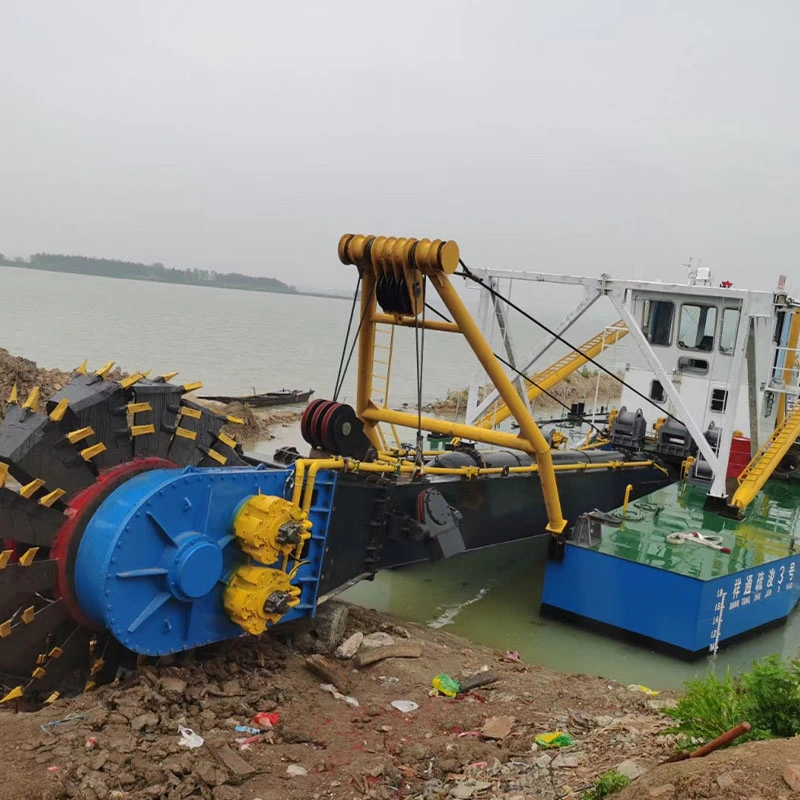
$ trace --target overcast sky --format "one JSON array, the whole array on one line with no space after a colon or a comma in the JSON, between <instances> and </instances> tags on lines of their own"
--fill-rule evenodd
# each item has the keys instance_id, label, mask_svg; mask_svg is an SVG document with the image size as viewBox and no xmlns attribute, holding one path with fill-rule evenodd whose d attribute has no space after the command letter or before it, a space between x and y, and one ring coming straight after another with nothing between
<instances>
[{"instance_id":1,"label":"overcast sky","mask_svg":"<svg viewBox=\"0 0 800 800\"><path fill-rule=\"evenodd\" d=\"M301 286L352 287L352 270L338 264L335 244L343 231L457 239L467 264L683 279L682 263L691 255L713 268L715 277L755 288L796 267L800 229L800 2L775 0L538 2L438 0L304 2L153 0L2 0L0 15L0 252L22 256L40 250L271 275Z\"/></svg>"}]
</instances>

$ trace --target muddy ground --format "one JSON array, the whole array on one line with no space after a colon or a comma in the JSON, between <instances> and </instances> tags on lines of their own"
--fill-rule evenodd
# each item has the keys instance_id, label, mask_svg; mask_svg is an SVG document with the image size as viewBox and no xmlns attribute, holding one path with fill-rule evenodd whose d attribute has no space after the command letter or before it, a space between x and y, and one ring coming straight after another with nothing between
<instances>
[{"instance_id":1,"label":"muddy ground","mask_svg":"<svg viewBox=\"0 0 800 800\"><path fill-rule=\"evenodd\" d=\"M668 692L655 697L597 676L561 674L543 667L507 660L510 656L420 625L403 623L362 608L343 606L350 614L333 642L355 633L381 633L398 643L420 643L419 658L389 658L357 669L353 661L335 660L357 708L321 688L323 680L305 666L309 649L325 649L326 642L309 635L303 626L279 628L260 638L248 637L145 666L118 684L59 701L36 712L0 712L0 743L8 766L0 790L1 800L25 797L102 799L177 798L319 800L323 798L528 799L575 798L603 772L617 767L637 777L619 800L705 798L787 799L794 796L781 777L786 763L800 761L800 744L795 740L749 744L694 761L656 766L675 749L674 737L662 734L670 721L659 709L675 701ZM455 698L430 695L432 679L441 672L459 678L487 670L497 672L497 681ZM538 733L567 731L576 742L571 746L547 750L534 743ZM273 727L260 735L236 730L236 726L254 727L256 713L277 713ZM204 738L201 746L191 749L179 745L181 724ZM406 713L390 705L395 700L411 701L419 707Z\"/></svg>"}]
</instances>

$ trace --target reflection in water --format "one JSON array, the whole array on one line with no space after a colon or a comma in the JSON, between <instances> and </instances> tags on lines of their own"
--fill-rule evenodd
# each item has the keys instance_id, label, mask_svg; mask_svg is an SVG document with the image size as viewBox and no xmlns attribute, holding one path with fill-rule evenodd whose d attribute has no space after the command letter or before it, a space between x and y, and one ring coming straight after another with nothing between
<instances>
[{"instance_id":1,"label":"reflection in water","mask_svg":"<svg viewBox=\"0 0 800 800\"><path fill-rule=\"evenodd\" d=\"M754 659L775 652L786 658L796 658L800 647L800 614L794 614L784 626L770 630L720 651L716 658L705 657L690 663L657 653L643 646L622 641L538 615L538 602L542 588L546 540L542 537L535 541L527 541L464 554L450 560L385 571L377 575L373 582L363 582L341 595L344 599L406 619L440 627L452 633L500 650L518 650L524 660L566 672L596 674L625 683L643 684L657 689L680 688L683 681L711 669L722 674L729 665L734 672L748 668Z\"/></svg>"}]
</instances>

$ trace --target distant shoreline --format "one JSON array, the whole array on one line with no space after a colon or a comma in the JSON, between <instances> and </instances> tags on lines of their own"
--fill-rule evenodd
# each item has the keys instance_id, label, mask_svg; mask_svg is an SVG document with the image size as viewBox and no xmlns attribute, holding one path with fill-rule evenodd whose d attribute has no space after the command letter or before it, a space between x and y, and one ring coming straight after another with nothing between
<instances>
[{"instance_id":1,"label":"distant shoreline","mask_svg":"<svg viewBox=\"0 0 800 800\"><path fill-rule=\"evenodd\" d=\"M353 300L346 295L313 290L285 289L242 285L236 282L227 282L218 277L213 283L206 280L188 278L180 279L174 279L167 276L161 277L145 275L138 276L129 274L125 275L101 274L88 270L60 268L55 266L43 266L33 265L27 262L16 262L5 260L0 262L0 267L9 267L33 271L83 275L94 277L113 279L121 279L177 285L188 285L209 288L217 288L295 296L307 296L341 300Z\"/></svg>"}]
</instances>

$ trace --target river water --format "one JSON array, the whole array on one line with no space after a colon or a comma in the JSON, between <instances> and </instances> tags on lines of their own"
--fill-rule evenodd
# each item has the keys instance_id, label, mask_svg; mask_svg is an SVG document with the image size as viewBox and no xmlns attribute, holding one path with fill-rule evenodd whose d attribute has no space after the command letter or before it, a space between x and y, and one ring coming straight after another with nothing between
<instances>
[{"instance_id":1,"label":"river water","mask_svg":"<svg viewBox=\"0 0 800 800\"><path fill-rule=\"evenodd\" d=\"M110 279L0 267L0 347L49 367L72 368L88 357L91 366L113 359L128 371L151 369L157 374L179 369L182 381L202 380L208 393L232 394L288 388L315 388L316 396L329 397L337 375L350 304L342 300ZM345 592L345 598L407 619L430 624L502 650L518 650L524 659L568 672L600 674L608 678L660 688L677 688L685 679L709 669L745 668L758 656L774 652L795 658L800 650L800 615L794 614L787 625L721 651L713 662L705 659L689 664L539 616L537 604L543 572L542 542L525 542L463 555L448 561L385 572ZM442 334L430 338L425 347L423 402L429 402L467 384L473 371L474 358L460 337ZM392 403L416 404L414 333L403 330L396 341L391 394ZM302 446L297 425L277 429L278 439L255 448L269 454L280 444ZM516 326L513 331L520 352L527 352L541 334ZM339 399L353 401L356 368L353 362ZM582 341L596 324L589 320L574 333L574 341ZM542 317L551 324L569 308L551 308Z\"/></svg>"}]
</instances>

